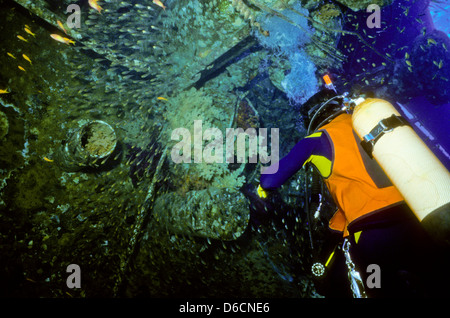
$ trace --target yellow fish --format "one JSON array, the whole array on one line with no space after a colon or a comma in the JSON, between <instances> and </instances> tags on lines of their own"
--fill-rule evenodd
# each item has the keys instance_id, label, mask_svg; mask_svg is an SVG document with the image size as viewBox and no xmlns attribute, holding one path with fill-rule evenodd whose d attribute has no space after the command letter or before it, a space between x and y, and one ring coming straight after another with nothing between
<instances>
[{"instance_id":1,"label":"yellow fish","mask_svg":"<svg viewBox=\"0 0 450 318\"><path fill-rule=\"evenodd\" d=\"M403 13L406 15L404 16L407 16L409 12L410 8L409 6Z\"/></svg>"},{"instance_id":2,"label":"yellow fish","mask_svg":"<svg viewBox=\"0 0 450 318\"><path fill-rule=\"evenodd\" d=\"M13 58L14 59L16 59L16 57L11 53L7 52L7 55Z\"/></svg>"},{"instance_id":3,"label":"yellow fish","mask_svg":"<svg viewBox=\"0 0 450 318\"><path fill-rule=\"evenodd\" d=\"M70 38L63 37L57 34L51 34L50 36L55 40L62 43L66 44L70 45L68 44L73 44L74 46L75 42L75 41L68 39Z\"/></svg>"},{"instance_id":4,"label":"yellow fish","mask_svg":"<svg viewBox=\"0 0 450 318\"><path fill-rule=\"evenodd\" d=\"M17 35L17 38L23 41L28 42L28 40L27 40L23 37L21 35Z\"/></svg>"},{"instance_id":5,"label":"yellow fish","mask_svg":"<svg viewBox=\"0 0 450 318\"><path fill-rule=\"evenodd\" d=\"M22 54L23 58L29 62L31 65L32 63L32 62L30 58L28 56L24 54Z\"/></svg>"},{"instance_id":6,"label":"yellow fish","mask_svg":"<svg viewBox=\"0 0 450 318\"><path fill-rule=\"evenodd\" d=\"M7 87L6 89L0 89L0 94L5 94L10 93L10 91Z\"/></svg>"},{"instance_id":7,"label":"yellow fish","mask_svg":"<svg viewBox=\"0 0 450 318\"><path fill-rule=\"evenodd\" d=\"M48 162L52 162L55 161L44 156L43 159Z\"/></svg>"},{"instance_id":8,"label":"yellow fish","mask_svg":"<svg viewBox=\"0 0 450 318\"><path fill-rule=\"evenodd\" d=\"M67 31L64 27L63 23L59 20L57 20L57 23L61 30L66 34L67 34Z\"/></svg>"},{"instance_id":9,"label":"yellow fish","mask_svg":"<svg viewBox=\"0 0 450 318\"><path fill-rule=\"evenodd\" d=\"M102 9L103 11L103 8L97 4L97 1L99 0L89 0L88 2L91 8L95 9L96 10L97 10L100 14Z\"/></svg>"},{"instance_id":10,"label":"yellow fish","mask_svg":"<svg viewBox=\"0 0 450 318\"><path fill-rule=\"evenodd\" d=\"M26 72L26 71L23 67L19 65L18 68L22 71Z\"/></svg>"},{"instance_id":11,"label":"yellow fish","mask_svg":"<svg viewBox=\"0 0 450 318\"><path fill-rule=\"evenodd\" d=\"M152 2L158 6L164 9L165 11L166 7L160 0L153 0Z\"/></svg>"},{"instance_id":12,"label":"yellow fish","mask_svg":"<svg viewBox=\"0 0 450 318\"><path fill-rule=\"evenodd\" d=\"M157 97L158 100L163 100L168 101L168 99L163 97Z\"/></svg>"},{"instance_id":13,"label":"yellow fish","mask_svg":"<svg viewBox=\"0 0 450 318\"><path fill-rule=\"evenodd\" d=\"M204 51L199 53L198 56L202 58L204 58L209 55L212 51L212 49L208 49Z\"/></svg>"},{"instance_id":14,"label":"yellow fish","mask_svg":"<svg viewBox=\"0 0 450 318\"><path fill-rule=\"evenodd\" d=\"M35 35L29 28L25 27L24 29L26 33L27 33L33 36L34 38L35 36Z\"/></svg>"},{"instance_id":15,"label":"yellow fish","mask_svg":"<svg viewBox=\"0 0 450 318\"><path fill-rule=\"evenodd\" d=\"M433 61L433 63L439 68L437 69L441 69L443 65L443 61L441 59L439 63L437 61Z\"/></svg>"},{"instance_id":16,"label":"yellow fish","mask_svg":"<svg viewBox=\"0 0 450 318\"><path fill-rule=\"evenodd\" d=\"M26 280L32 282L32 283L36 283L37 282L27 277Z\"/></svg>"}]
</instances>

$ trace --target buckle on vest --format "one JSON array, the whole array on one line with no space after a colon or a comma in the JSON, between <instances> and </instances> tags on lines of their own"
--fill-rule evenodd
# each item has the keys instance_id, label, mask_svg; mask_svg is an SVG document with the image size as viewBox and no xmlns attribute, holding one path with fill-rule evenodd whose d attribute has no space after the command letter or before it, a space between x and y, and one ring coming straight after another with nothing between
<instances>
[{"instance_id":1,"label":"buckle on vest","mask_svg":"<svg viewBox=\"0 0 450 318\"><path fill-rule=\"evenodd\" d=\"M364 136L361 142L362 147L370 157L373 158L373 148L376 142L386 133L393 131L395 128L409 124L403 117L399 116L393 114L392 116L381 120L379 122L369 133Z\"/></svg>"}]
</instances>

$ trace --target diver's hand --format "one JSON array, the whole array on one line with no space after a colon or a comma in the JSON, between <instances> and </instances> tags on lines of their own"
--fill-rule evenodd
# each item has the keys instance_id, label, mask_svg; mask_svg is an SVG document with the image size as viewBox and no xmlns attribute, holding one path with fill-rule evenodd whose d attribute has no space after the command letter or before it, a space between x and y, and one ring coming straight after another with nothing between
<instances>
[{"instance_id":1,"label":"diver's hand","mask_svg":"<svg viewBox=\"0 0 450 318\"><path fill-rule=\"evenodd\" d=\"M258 185L257 192L258 196L263 199L267 198L267 192L260 186L262 185Z\"/></svg>"}]
</instances>

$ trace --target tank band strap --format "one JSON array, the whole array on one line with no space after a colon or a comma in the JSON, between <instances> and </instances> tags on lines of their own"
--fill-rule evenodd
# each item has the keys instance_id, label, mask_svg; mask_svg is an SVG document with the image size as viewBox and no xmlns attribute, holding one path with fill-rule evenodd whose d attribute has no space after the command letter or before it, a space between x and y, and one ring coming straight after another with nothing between
<instances>
[{"instance_id":1,"label":"tank band strap","mask_svg":"<svg viewBox=\"0 0 450 318\"><path fill-rule=\"evenodd\" d=\"M373 158L372 151L373 153L373 148L376 142L386 133L390 132L394 129L401 126L408 125L410 124L402 117L393 114L392 116L381 120L368 134L364 136L362 142L361 140L361 145L370 157Z\"/></svg>"}]
</instances>

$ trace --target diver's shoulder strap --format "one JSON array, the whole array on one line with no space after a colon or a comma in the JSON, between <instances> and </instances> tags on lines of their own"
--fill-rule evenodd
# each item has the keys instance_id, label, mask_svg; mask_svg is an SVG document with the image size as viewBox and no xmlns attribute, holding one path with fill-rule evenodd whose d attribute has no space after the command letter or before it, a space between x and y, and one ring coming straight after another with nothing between
<instances>
[{"instance_id":1,"label":"diver's shoulder strap","mask_svg":"<svg viewBox=\"0 0 450 318\"><path fill-rule=\"evenodd\" d=\"M379 122L368 134L364 136L362 142L361 140L361 145L363 148L372 159L372 154L374 145L385 133L389 132L398 127L410 124L401 116L398 116L393 114L392 116L381 120Z\"/></svg>"}]
</instances>

